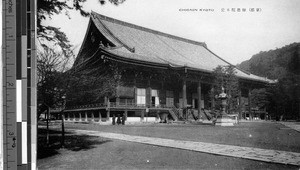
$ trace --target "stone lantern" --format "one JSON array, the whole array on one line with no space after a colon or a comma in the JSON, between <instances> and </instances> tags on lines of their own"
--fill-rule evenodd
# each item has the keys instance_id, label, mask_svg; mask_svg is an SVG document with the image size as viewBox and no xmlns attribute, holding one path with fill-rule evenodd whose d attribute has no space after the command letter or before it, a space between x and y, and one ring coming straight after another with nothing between
<instances>
[{"instance_id":1,"label":"stone lantern","mask_svg":"<svg viewBox=\"0 0 300 170\"><path fill-rule=\"evenodd\" d=\"M215 98L218 100L221 100L221 112L219 116L217 117L216 124L214 125L223 126L234 126L234 122L236 122L226 113L226 109L228 96L224 91L225 91L223 87L222 86L222 91L218 96L217 94Z\"/></svg>"}]
</instances>

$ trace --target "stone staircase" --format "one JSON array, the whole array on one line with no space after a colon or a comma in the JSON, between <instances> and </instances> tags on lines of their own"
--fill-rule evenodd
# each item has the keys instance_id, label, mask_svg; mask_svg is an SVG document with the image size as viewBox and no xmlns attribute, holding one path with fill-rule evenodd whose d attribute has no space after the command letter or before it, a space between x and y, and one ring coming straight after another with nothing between
<instances>
[{"instance_id":1,"label":"stone staircase","mask_svg":"<svg viewBox=\"0 0 300 170\"><path fill-rule=\"evenodd\" d=\"M192 110L191 113L194 120L198 120L199 118L198 112L194 110Z\"/></svg>"},{"instance_id":2,"label":"stone staircase","mask_svg":"<svg viewBox=\"0 0 300 170\"><path fill-rule=\"evenodd\" d=\"M169 109L169 112L172 117L174 121L178 121L179 113L178 109L174 107L175 108Z\"/></svg>"},{"instance_id":3,"label":"stone staircase","mask_svg":"<svg viewBox=\"0 0 300 170\"><path fill-rule=\"evenodd\" d=\"M212 120L213 116L213 115L210 114L208 110L202 109L202 114L203 112L202 116L202 118L204 114L204 117L208 120Z\"/></svg>"}]
</instances>

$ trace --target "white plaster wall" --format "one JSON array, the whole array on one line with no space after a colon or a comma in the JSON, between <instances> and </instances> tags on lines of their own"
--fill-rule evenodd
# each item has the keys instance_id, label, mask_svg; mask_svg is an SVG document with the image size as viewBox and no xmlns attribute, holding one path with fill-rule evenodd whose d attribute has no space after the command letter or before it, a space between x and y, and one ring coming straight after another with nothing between
<instances>
[{"instance_id":1,"label":"white plaster wall","mask_svg":"<svg viewBox=\"0 0 300 170\"><path fill-rule=\"evenodd\" d=\"M127 117L127 122L141 122L141 118L139 117ZM156 122L156 118L154 117L144 117L143 123L144 122Z\"/></svg>"},{"instance_id":2,"label":"white plaster wall","mask_svg":"<svg viewBox=\"0 0 300 170\"><path fill-rule=\"evenodd\" d=\"M144 117L144 122L156 122L156 118L154 117Z\"/></svg>"},{"instance_id":3,"label":"white plaster wall","mask_svg":"<svg viewBox=\"0 0 300 170\"><path fill-rule=\"evenodd\" d=\"M141 118L139 117L127 117L127 122L140 122L141 120Z\"/></svg>"}]
</instances>

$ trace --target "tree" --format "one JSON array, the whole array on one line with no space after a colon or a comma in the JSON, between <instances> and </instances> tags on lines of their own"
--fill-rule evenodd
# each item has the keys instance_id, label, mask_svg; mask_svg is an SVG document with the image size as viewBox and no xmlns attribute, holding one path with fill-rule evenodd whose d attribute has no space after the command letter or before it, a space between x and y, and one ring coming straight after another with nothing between
<instances>
[{"instance_id":1,"label":"tree","mask_svg":"<svg viewBox=\"0 0 300 170\"><path fill-rule=\"evenodd\" d=\"M37 93L38 111L38 115L49 107L54 108L59 106L62 102L62 96L64 95L63 88L64 81L63 76L63 72L67 70L67 65L69 58L62 57L62 53L53 50L46 47L44 51L38 51L37 56Z\"/></svg>"},{"instance_id":2,"label":"tree","mask_svg":"<svg viewBox=\"0 0 300 170\"><path fill-rule=\"evenodd\" d=\"M89 12L88 12L83 9L83 5L87 0L67 0L63 1L59 0L37 0L37 37L40 43L43 48L37 51L37 63L38 83L37 87L38 93L38 98L39 110L44 110L45 105L48 105L50 107L57 107L58 104L61 103L61 99L62 95L66 95L68 89L67 87L72 83L77 83L73 80L87 80L82 82L82 86L86 86L88 84L94 84L90 82L95 79L89 77L83 72L79 74L78 72L70 71L67 72L67 65L71 56L74 56L73 47L67 37L65 33L61 31L59 27L49 26L45 25L44 21L51 18L54 15L62 14L63 13L70 18L69 13L70 10L74 10L79 11L82 16L85 17L89 16ZM114 5L118 5L124 2L126 0L107 0ZM99 4L103 5L107 2L104 0L98 0Z\"/></svg>"},{"instance_id":3,"label":"tree","mask_svg":"<svg viewBox=\"0 0 300 170\"><path fill-rule=\"evenodd\" d=\"M67 107L72 106L82 105L102 102L103 96L115 96L117 86L122 84L120 83L121 76L121 72L115 64L108 61L102 62L99 57L94 57L91 61L93 63L82 63L69 69L67 65L70 58L61 57L63 54L52 49L46 48L47 49L37 54L37 66L38 82L37 86L38 96L38 112L39 114L46 110L48 107L53 108L61 108L66 99Z\"/></svg>"},{"instance_id":4,"label":"tree","mask_svg":"<svg viewBox=\"0 0 300 170\"><path fill-rule=\"evenodd\" d=\"M269 97L270 103L268 109L268 110L272 115L274 117L278 117L283 115L285 118L289 119L293 119L300 118L299 112L300 110L300 76L298 75L293 74L289 73L291 74L287 74L285 78L278 79L278 83L268 88L267 91L272 94Z\"/></svg>"},{"instance_id":5,"label":"tree","mask_svg":"<svg viewBox=\"0 0 300 170\"><path fill-rule=\"evenodd\" d=\"M276 84L272 85L266 89L269 102L267 110L272 117L277 117L282 116L288 119L300 119L300 55L300 43L293 43L279 49L271 50L267 52L262 52L253 56L251 59L243 63L243 65L249 66L249 72L253 73L259 76L266 76L271 79L275 79L278 80Z\"/></svg>"},{"instance_id":6,"label":"tree","mask_svg":"<svg viewBox=\"0 0 300 170\"><path fill-rule=\"evenodd\" d=\"M67 107L74 106L89 104L98 103L102 102L103 98L106 96L115 96L117 87L120 83L121 76L120 72L114 64L110 63L100 63L96 61L94 65L90 65L82 70L78 69L80 66L71 69L64 74L66 82L65 86L66 92L65 90L67 101Z\"/></svg>"},{"instance_id":7,"label":"tree","mask_svg":"<svg viewBox=\"0 0 300 170\"><path fill-rule=\"evenodd\" d=\"M218 67L214 69L213 73L214 81L214 90L212 95L214 96L219 95L222 91L222 86L225 90L225 94L226 92L228 97L228 103L227 101L228 107L228 112L230 113L237 110L237 98L239 94L239 84L237 76L234 74L236 74L235 67L231 65L227 65L229 66L218 66ZM216 102L217 106L221 107L220 106L220 102Z\"/></svg>"},{"instance_id":8,"label":"tree","mask_svg":"<svg viewBox=\"0 0 300 170\"><path fill-rule=\"evenodd\" d=\"M62 13L64 12L70 19L69 12L70 10L74 10L79 11L82 16L85 17L89 16L89 12L88 12L84 10L82 5L87 1L85 0L67 0L63 1L59 0L38 0L37 3L37 37L42 47L49 47L49 43L50 41L51 45L58 46L61 50L65 57L68 57L74 55L72 50L72 46L65 33L60 30L60 28L52 26L48 26L43 23L46 19L51 19L52 15L57 15ZM115 5L118 5L124 2L126 0L109 0L109 2ZM99 4L104 5L106 1L104 0L98 0Z\"/></svg>"},{"instance_id":9,"label":"tree","mask_svg":"<svg viewBox=\"0 0 300 170\"><path fill-rule=\"evenodd\" d=\"M253 89L251 92L251 103L252 107L257 107L259 109L266 108L270 102L268 98L271 94L272 93L270 93L265 89L267 88L262 88L260 89Z\"/></svg>"},{"instance_id":10,"label":"tree","mask_svg":"<svg viewBox=\"0 0 300 170\"><path fill-rule=\"evenodd\" d=\"M62 75L63 82L62 84L67 104L66 102L67 107L74 106L83 105L88 104L99 103L103 102L104 96L115 96L117 86L121 84L120 82L121 76L121 70L116 65L116 64L106 60L102 60L102 58L96 55L91 55L77 63L73 65L71 69L66 71Z\"/></svg>"}]
</instances>

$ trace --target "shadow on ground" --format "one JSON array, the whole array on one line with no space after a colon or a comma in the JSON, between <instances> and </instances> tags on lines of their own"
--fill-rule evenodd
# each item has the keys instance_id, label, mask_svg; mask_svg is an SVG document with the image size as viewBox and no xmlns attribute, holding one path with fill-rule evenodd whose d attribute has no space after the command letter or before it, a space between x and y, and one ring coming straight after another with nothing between
<instances>
[{"instance_id":1,"label":"shadow on ground","mask_svg":"<svg viewBox=\"0 0 300 170\"><path fill-rule=\"evenodd\" d=\"M65 134L64 147L62 147L61 142L62 138L61 133L61 131L57 130L49 130L49 142L48 146L46 142L47 140L46 136L47 132L46 129L38 129L38 144L37 159L41 159L53 156L59 154L59 150L63 148L72 151L78 151L91 149L97 147L94 145L99 145L112 141L99 137L97 137L85 135L76 135L70 132L66 132Z\"/></svg>"}]
</instances>

